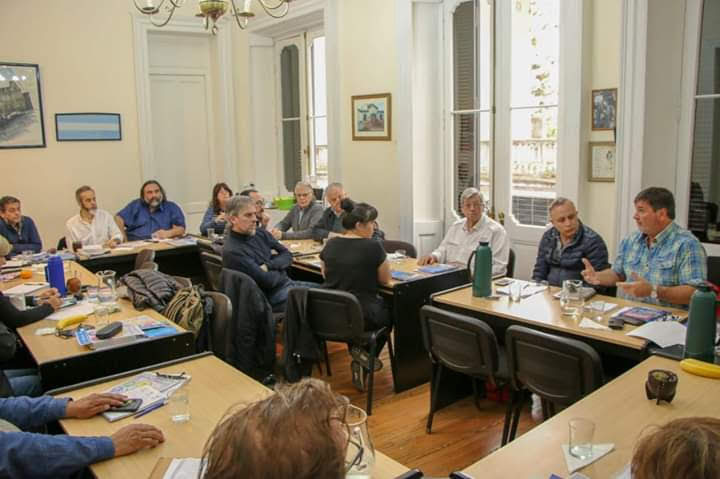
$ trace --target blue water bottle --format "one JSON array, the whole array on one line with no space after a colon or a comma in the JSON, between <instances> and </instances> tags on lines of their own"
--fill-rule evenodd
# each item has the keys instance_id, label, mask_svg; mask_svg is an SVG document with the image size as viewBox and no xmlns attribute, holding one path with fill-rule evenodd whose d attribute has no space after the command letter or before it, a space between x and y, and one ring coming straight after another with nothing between
<instances>
[{"instance_id":1,"label":"blue water bottle","mask_svg":"<svg viewBox=\"0 0 720 479\"><path fill-rule=\"evenodd\" d=\"M60 256L56 255L52 255L49 259L46 268L45 267L46 278L52 288L56 288L61 296L66 296L66 291L63 262Z\"/></svg>"}]
</instances>

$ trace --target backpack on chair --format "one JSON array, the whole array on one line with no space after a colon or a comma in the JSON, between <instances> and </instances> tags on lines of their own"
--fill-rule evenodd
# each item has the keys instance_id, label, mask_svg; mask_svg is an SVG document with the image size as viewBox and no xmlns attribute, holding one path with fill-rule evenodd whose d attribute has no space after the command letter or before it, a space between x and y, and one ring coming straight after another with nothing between
<instances>
[{"instance_id":1,"label":"backpack on chair","mask_svg":"<svg viewBox=\"0 0 720 479\"><path fill-rule=\"evenodd\" d=\"M186 330L192 332L196 339L200 332L204 322L205 314L204 295L199 286L193 286L180 289L170 301L163 312L163 315Z\"/></svg>"}]
</instances>

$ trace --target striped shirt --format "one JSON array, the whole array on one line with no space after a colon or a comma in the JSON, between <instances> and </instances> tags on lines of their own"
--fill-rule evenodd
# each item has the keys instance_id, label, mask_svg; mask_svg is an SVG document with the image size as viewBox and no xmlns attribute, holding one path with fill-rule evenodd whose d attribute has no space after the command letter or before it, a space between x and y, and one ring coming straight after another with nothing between
<instances>
[{"instance_id":1,"label":"striped shirt","mask_svg":"<svg viewBox=\"0 0 720 479\"><path fill-rule=\"evenodd\" d=\"M685 285L696 286L704 283L707 277L707 266L706 253L701 244L693 234L673 222L657 235L653 244L648 246L647 235L638 231L623 239L620 244L617 256L612 268L615 273L624 277L626 281L633 281L631 276L634 272L653 285L664 286L672 286ZM648 297L640 299L641 301L666 306L680 306ZM620 287L617 296L632 300L638 300L638 298L624 294Z\"/></svg>"}]
</instances>

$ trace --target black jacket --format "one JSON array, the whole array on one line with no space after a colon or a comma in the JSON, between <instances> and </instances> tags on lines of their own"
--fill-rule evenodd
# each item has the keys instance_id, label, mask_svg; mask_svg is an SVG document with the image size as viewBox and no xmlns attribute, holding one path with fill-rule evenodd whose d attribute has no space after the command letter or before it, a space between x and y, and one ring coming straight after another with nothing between
<instances>
[{"instance_id":1,"label":"black jacket","mask_svg":"<svg viewBox=\"0 0 720 479\"><path fill-rule=\"evenodd\" d=\"M313 364L321 359L320 347L312 329L307 319L307 288L292 288L288 295L284 324L284 349L283 354L285 375L285 379L290 382L297 382L304 376L310 376Z\"/></svg>"},{"instance_id":2,"label":"black jacket","mask_svg":"<svg viewBox=\"0 0 720 479\"><path fill-rule=\"evenodd\" d=\"M344 233L345 230L342 226L341 216L336 215L334 211L331 207L325 209L319 221L312 227L312 239L319 241L329 237L329 232L340 233ZM376 228L372 237L374 239L381 240L385 240L385 234L376 223Z\"/></svg>"},{"instance_id":3,"label":"black jacket","mask_svg":"<svg viewBox=\"0 0 720 479\"><path fill-rule=\"evenodd\" d=\"M251 277L241 272L223 268L220 278L220 291L230 298L232 305L232 317L226 326L225 342L221 344L213 343L213 349L216 355L226 362L257 380L262 380L273 372L275 360L275 327L271 306L263 293Z\"/></svg>"},{"instance_id":4,"label":"black jacket","mask_svg":"<svg viewBox=\"0 0 720 479\"><path fill-rule=\"evenodd\" d=\"M135 308L139 310L145 309L149 307L158 312L162 312L173 297L182 286L173 277L157 271L147 270L136 270L127 274L121 278L121 282L127 286L129 296Z\"/></svg>"}]
</instances>

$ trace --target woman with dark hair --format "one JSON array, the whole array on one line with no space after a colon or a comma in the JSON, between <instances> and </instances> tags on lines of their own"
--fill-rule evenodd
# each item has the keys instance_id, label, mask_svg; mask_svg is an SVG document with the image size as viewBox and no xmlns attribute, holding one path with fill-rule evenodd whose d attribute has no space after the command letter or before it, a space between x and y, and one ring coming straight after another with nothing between
<instances>
[{"instance_id":1,"label":"woman with dark hair","mask_svg":"<svg viewBox=\"0 0 720 479\"><path fill-rule=\"evenodd\" d=\"M375 231L378 212L374 207L366 203L355 203L349 199L342 199L343 213L341 219L345 233L329 239L320 255L322 262L322 269L325 280L324 287L350 292L356 296L363 310L366 330L373 330L390 324L389 314L377 291L381 283L388 283L391 279L390 266L381 242L372 239ZM369 353L362 348L353 346L350 351L353 359L351 364L353 383L358 389L363 390L366 371L369 366ZM376 354L382 350L384 342L378 344ZM378 369L383 365L377 358L375 364Z\"/></svg>"},{"instance_id":2,"label":"woman with dark hair","mask_svg":"<svg viewBox=\"0 0 720 479\"><path fill-rule=\"evenodd\" d=\"M233 196L233 192L225 182L219 182L213 187L212 196L209 206L205 213L200 227L200 231L203 236L207 236L209 230L211 229L220 234L224 231L226 225L225 210L227 201Z\"/></svg>"}]
</instances>

